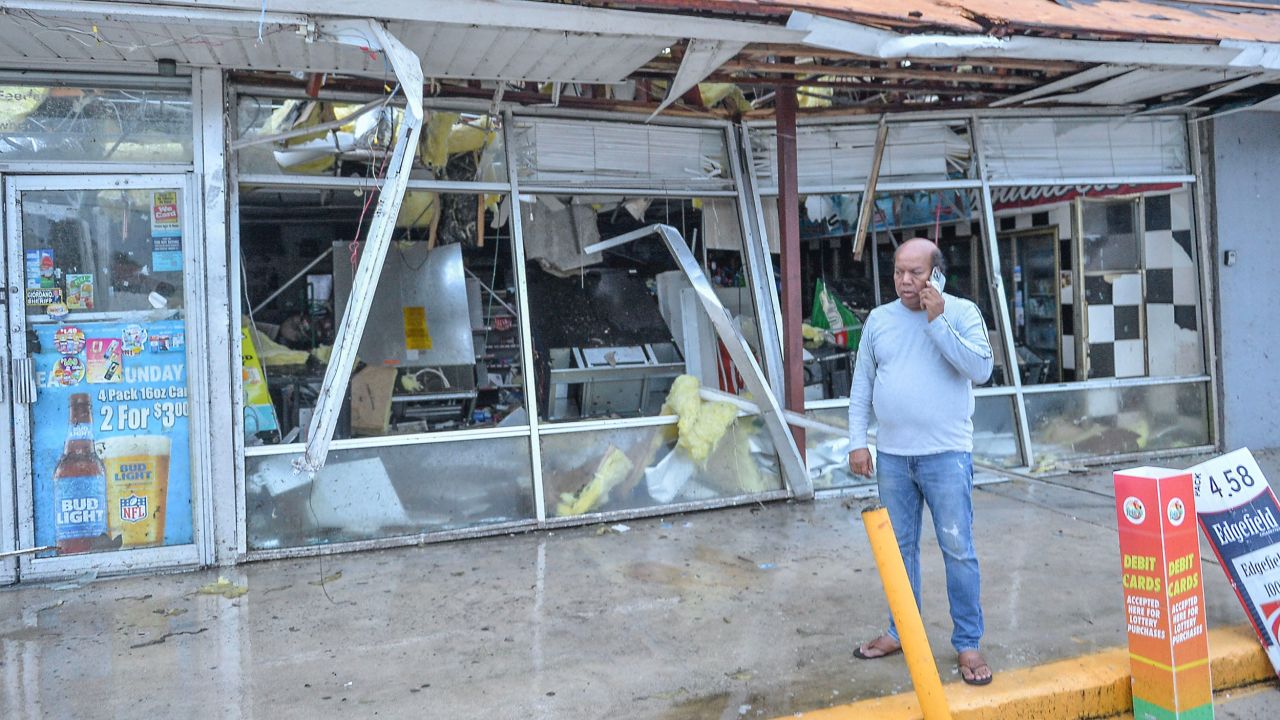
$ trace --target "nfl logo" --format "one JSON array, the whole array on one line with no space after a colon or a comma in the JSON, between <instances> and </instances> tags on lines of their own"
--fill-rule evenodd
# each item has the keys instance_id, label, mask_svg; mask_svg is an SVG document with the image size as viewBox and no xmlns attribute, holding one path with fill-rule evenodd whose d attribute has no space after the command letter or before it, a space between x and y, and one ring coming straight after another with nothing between
<instances>
[{"instance_id":1,"label":"nfl logo","mask_svg":"<svg viewBox=\"0 0 1280 720\"><path fill-rule=\"evenodd\" d=\"M142 497L132 494L128 497L120 499L120 507L119 511L120 519L125 522L134 523L138 522L146 518L148 514L148 498Z\"/></svg>"}]
</instances>

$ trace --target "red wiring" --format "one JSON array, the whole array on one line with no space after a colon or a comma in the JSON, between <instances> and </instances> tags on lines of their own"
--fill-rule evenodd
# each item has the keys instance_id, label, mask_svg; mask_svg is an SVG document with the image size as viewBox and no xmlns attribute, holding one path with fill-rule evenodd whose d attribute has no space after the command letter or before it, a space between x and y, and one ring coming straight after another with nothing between
<instances>
[{"instance_id":1,"label":"red wiring","mask_svg":"<svg viewBox=\"0 0 1280 720\"><path fill-rule=\"evenodd\" d=\"M350 262L354 273L359 260L360 237L361 230L365 216L374 196L375 192L370 192L366 197L358 220L356 233L351 245ZM382 164L375 174L375 184L377 192L381 191L382 183L385 179L385 173L392 152L387 152L384 156Z\"/></svg>"}]
</instances>

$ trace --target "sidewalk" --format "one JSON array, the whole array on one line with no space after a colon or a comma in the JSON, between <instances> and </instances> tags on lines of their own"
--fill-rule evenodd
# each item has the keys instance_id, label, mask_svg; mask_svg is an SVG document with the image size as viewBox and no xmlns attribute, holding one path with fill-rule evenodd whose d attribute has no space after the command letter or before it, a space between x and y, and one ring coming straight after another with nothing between
<instances>
[{"instance_id":1,"label":"sidewalk","mask_svg":"<svg viewBox=\"0 0 1280 720\"><path fill-rule=\"evenodd\" d=\"M254 564L220 571L248 593L233 598L195 593L218 578L218 571L96 581L71 589L37 587L0 591L0 718L193 717L199 718L436 717L537 718L773 718L911 690L902 657L873 662L852 659L852 647L882 630L887 609L857 511L862 501L812 503L783 503L628 523L625 533L594 527L304 560ZM1122 647L1125 641L1110 477L1104 472L984 486L975 492L977 543L983 565L988 657L1000 681L1013 671ZM930 531L923 536L924 618L944 682L956 682L940 557ZM1239 627L1245 618L1220 568L1205 562L1206 596L1210 628ZM1274 486L1280 477L1280 455L1258 457Z\"/></svg>"}]
</instances>

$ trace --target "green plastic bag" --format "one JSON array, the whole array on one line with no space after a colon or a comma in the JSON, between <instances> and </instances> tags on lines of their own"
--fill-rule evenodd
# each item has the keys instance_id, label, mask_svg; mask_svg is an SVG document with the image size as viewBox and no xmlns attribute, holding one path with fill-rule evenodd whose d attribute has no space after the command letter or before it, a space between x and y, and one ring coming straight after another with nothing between
<instances>
[{"instance_id":1,"label":"green plastic bag","mask_svg":"<svg viewBox=\"0 0 1280 720\"><path fill-rule=\"evenodd\" d=\"M850 349L856 349L859 343L862 327L861 322L850 308L829 291L822 279L817 279L815 287L814 301L810 321L811 326L830 332L834 336L836 345Z\"/></svg>"}]
</instances>

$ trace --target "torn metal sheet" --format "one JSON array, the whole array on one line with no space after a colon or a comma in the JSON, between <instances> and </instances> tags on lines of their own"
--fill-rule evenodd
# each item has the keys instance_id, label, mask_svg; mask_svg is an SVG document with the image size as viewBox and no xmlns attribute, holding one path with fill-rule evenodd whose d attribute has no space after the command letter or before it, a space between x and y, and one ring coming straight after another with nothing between
<instances>
[{"instance_id":1,"label":"torn metal sheet","mask_svg":"<svg viewBox=\"0 0 1280 720\"><path fill-rule=\"evenodd\" d=\"M1229 38L1253 40L1280 39L1280 11L1261 8L1225 7L1220 4L1182 0L1175 2L1144 0L1089 0L1085 2L1055 2L1049 0L915 0L910 3L886 3L881 0L774 0L769 4L819 13L846 20L907 29L922 26L963 33L987 32L991 29L1008 32L1029 31L1065 32L1115 37L1216 41ZM755 0L742 0L738 5L756 6Z\"/></svg>"},{"instance_id":2,"label":"torn metal sheet","mask_svg":"<svg viewBox=\"0 0 1280 720\"><path fill-rule=\"evenodd\" d=\"M813 495L812 482L776 397L770 388L764 373L741 333L734 326L729 313L716 295L713 288L685 240L676 228L662 224L653 224L612 240L608 240L584 248L584 252L592 253L655 233L663 242L693 287L711 322L750 391L761 407L761 414L782 464L784 477L794 496L799 499L810 499Z\"/></svg>"},{"instance_id":3,"label":"torn metal sheet","mask_svg":"<svg viewBox=\"0 0 1280 720\"><path fill-rule=\"evenodd\" d=\"M353 44L384 52L406 97L407 105L394 141L394 149L369 228L363 253L352 283L350 300L337 331L331 356L308 431L308 441L304 454L293 461L295 470L313 475L324 466L349 384L351 374L372 303L377 281L381 273L408 182L424 118L422 99L423 77L419 58L377 22L370 20L326 23L320 28L324 36L345 44Z\"/></svg>"},{"instance_id":4,"label":"torn metal sheet","mask_svg":"<svg viewBox=\"0 0 1280 720\"><path fill-rule=\"evenodd\" d=\"M727 61L735 56L745 47L747 43L722 40L707 40L691 39L687 45L684 56L675 76L672 80L666 97L647 120L651 120Z\"/></svg>"},{"instance_id":5,"label":"torn metal sheet","mask_svg":"<svg viewBox=\"0 0 1280 720\"><path fill-rule=\"evenodd\" d=\"M1219 46L1226 48L1237 49L1241 52L1232 63L1232 66L1274 69L1280 69L1280 41L1264 43L1223 40Z\"/></svg>"},{"instance_id":6,"label":"torn metal sheet","mask_svg":"<svg viewBox=\"0 0 1280 720\"><path fill-rule=\"evenodd\" d=\"M1275 61L1261 46L1274 47L1268 43L1243 43L1183 44L1125 41L1097 41L1018 36L999 38L984 34L972 35L904 34L796 11L788 21L788 27L808 32L803 44L875 58L924 58L947 59L980 58L1014 58L1038 60L1108 63L1130 65L1163 65L1191 67L1266 67L1262 63Z\"/></svg>"}]
</instances>

